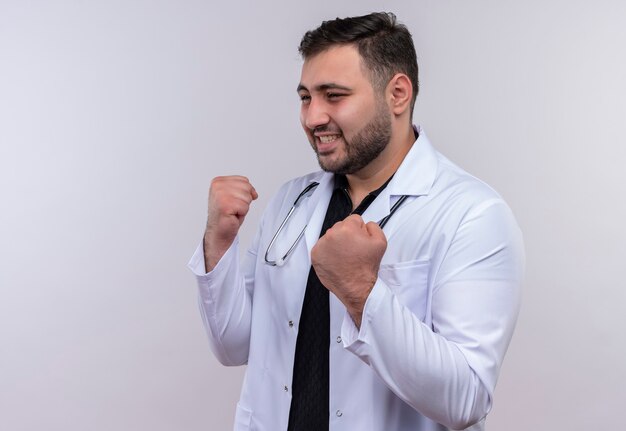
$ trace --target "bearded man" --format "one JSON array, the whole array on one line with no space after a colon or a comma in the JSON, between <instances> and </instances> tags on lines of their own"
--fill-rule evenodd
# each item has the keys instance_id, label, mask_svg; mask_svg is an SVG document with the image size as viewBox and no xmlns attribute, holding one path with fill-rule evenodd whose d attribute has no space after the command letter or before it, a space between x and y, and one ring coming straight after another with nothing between
<instances>
[{"instance_id":1,"label":"bearded man","mask_svg":"<svg viewBox=\"0 0 626 431\"><path fill-rule=\"evenodd\" d=\"M198 280L201 311L214 354L225 365L248 365L235 420L235 430L300 431L313 430L394 431L484 430L484 420L490 409L498 373L511 338L518 312L524 259L521 235L510 209L493 189L460 169L434 149L422 128L411 123L418 87L418 68L411 34L391 13L375 13L365 16L331 20L304 35L299 48L304 60L297 91L301 101L300 122L323 170L287 182L269 203L243 262L239 261L238 231L257 192L244 176L216 177L209 190L208 218L204 239L189 263Z\"/></svg>"}]
</instances>

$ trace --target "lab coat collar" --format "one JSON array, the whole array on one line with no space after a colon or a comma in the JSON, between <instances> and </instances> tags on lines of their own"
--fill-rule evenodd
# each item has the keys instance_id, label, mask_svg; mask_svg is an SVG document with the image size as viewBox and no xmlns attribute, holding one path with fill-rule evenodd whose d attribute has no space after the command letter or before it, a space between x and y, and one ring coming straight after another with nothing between
<instances>
[{"instance_id":1,"label":"lab coat collar","mask_svg":"<svg viewBox=\"0 0 626 431\"><path fill-rule=\"evenodd\" d=\"M401 196L405 195L413 197L428 195L436 177L438 161L436 153L422 128L415 126L419 136L410 149L388 185L372 203L364 213L363 217L365 221L373 221L377 222L389 214L392 204Z\"/></svg>"},{"instance_id":2,"label":"lab coat collar","mask_svg":"<svg viewBox=\"0 0 626 431\"><path fill-rule=\"evenodd\" d=\"M429 192L434 182L437 171L437 158L436 153L424 131L420 126L414 126L419 135L396 172L388 187L390 196L399 196L403 195L414 196L428 195Z\"/></svg>"}]
</instances>

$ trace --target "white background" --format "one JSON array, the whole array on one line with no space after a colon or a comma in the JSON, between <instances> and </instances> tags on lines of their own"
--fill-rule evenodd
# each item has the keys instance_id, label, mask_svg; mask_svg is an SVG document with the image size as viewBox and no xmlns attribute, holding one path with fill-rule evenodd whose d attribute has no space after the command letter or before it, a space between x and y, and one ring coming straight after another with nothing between
<instances>
[{"instance_id":1,"label":"white background","mask_svg":"<svg viewBox=\"0 0 626 431\"><path fill-rule=\"evenodd\" d=\"M497 189L511 205L526 236L527 275L518 327L503 368L487 429L513 431L617 429L621 426L626 377L625 345L626 165L626 7L624 1L489 1L415 0L411 1L219 2L159 0L71 1L0 1L0 431L230 430L243 370L221 367L210 353L197 310L194 278L184 266L203 233L208 185L212 176L235 173L248 175L261 195L243 227L243 242L248 243L262 209L281 182L317 168L315 160L299 126L296 89L301 63L296 50L302 34L327 19L385 9L394 11L413 33L419 59L421 87L415 117L441 152Z\"/></svg>"}]
</instances>

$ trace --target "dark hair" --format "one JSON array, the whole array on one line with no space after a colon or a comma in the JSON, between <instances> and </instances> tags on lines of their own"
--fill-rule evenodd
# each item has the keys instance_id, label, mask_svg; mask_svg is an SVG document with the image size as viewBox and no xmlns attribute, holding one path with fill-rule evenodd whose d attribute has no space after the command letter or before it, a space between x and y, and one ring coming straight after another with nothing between
<instances>
[{"instance_id":1,"label":"dark hair","mask_svg":"<svg viewBox=\"0 0 626 431\"><path fill-rule=\"evenodd\" d=\"M413 93L411 103L411 115L419 88L417 59L413 41L410 33L405 25L397 23L395 15L389 12L379 12L362 16L324 21L319 27L304 34L299 47L299 52L305 60L318 54L334 46L353 44L357 47L359 53L371 75L372 84L383 90L395 73L405 73L409 78L413 87Z\"/></svg>"}]
</instances>

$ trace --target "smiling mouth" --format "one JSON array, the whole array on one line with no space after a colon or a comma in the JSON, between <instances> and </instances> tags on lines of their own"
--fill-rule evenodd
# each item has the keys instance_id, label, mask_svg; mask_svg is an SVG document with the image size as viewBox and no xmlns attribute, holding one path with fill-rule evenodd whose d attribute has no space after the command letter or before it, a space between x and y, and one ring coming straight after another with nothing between
<instances>
[{"instance_id":1,"label":"smiling mouth","mask_svg":"<svg viewBox=\"0 0 626 431\"><path fill-rule=\"evenodd\" d=\"M316 135L316 149L317 154L322 156L330 154L334 152L342 135L340 134L333 134L331 135Z\"/></svg>"},{"instance_id":2,"label":"smiling mouth","mask_svg":"<svg viewBox=\"0 0 626 431\"><path fill-rule=\"evenodd\" d=\"M333 142L339 138L340 138L341 135L337 134L338 135L332 135L318 136L318 140L319 139L321 143L329 143Z\"/></svg>"}]
</instances>

